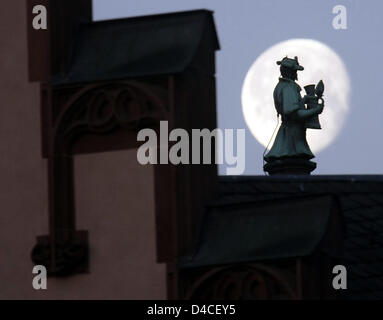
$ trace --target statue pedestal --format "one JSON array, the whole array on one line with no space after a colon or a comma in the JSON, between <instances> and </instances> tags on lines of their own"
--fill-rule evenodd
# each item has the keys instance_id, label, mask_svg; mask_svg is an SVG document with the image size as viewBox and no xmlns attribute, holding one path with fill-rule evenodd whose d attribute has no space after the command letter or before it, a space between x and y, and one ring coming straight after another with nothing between
<instances>
[{"instance_id":1,"label":"statue pedestal","mask_svg":"<svg viewBox=\"0 0 383 320\"><path fill-rule=\"evenodd\" d=\"M312 171L316 169L317 165L315 162L306 159L300 158L286 158L282 159L274 160L269 162L264 165L264 171L268 172L270 176L271 175L310 175Z\"/></svg>"}]
</instances>

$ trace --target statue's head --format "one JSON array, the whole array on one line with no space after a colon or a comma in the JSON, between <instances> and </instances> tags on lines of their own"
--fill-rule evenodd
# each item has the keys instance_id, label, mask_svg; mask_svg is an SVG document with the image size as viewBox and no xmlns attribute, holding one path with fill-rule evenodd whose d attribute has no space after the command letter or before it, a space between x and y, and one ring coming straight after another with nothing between
<instances>
[{"instance_id":1,"label":"statue's head","mask_svg":"<svg viewBox=\"0 0 383 320\"><path fill-rule=\"evenodd\" d=\"M281 66L280 70L282 77L289 79L294 80L294 81L298 79L297 74L298 69L300 71L304 70L303 66L299 65L298 58L298 57L293 58L295 59L288 58L286 55L281 61L277 61L277 64Z\"/></svg>"}]
</instances>

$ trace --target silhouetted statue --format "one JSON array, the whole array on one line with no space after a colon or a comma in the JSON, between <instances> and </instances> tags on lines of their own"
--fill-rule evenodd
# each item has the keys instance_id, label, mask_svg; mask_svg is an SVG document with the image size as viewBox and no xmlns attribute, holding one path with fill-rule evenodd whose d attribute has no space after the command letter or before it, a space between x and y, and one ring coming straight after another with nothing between
<instances>
[{"instance_id":1,"label":"silhouetted statue","mask_svg":"<svg viewBox=\"0 0 383 320\"><path fill-rule=\"evenodd\" d=\"M280 66L281 76L277 85L274 91L274 102L277 113L281 116L282 122L272 147L269 152L265 155L264 160L267 162L263 168L271 174L308 174L316 168L316 163L308 160L315 158L306 140L306 128L321 129L319 122L318 115L323 112L324 102L322 98L324 87L322 80L316 85L309 85L305 87L306 95L302 98L300 93L301 87L296 83L298 70L305 70L298 62L298 58L292 59L286 57L281 60L276 62ZM304 105L307 104L307 109Z\"/></svg>"}]
</instances>

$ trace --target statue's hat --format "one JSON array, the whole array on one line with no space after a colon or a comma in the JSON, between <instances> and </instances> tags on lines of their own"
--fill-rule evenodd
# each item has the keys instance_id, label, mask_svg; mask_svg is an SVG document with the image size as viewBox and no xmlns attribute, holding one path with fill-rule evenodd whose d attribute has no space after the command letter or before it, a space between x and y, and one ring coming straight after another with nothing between
<instances>
[{"instance_id":1,"label":"statue's hat","mask_svg":"<svg viewBox=\"0 0 383 320\"><path fill-rule=\"evenodd\" d=\"M298 57L293 58L295 59L288 58L286 55L281 61L277 61L277 64L280 65L281 65L294 70L304 70L304 67L300 65L299 66Z\"/></svg>"}]
</instances>

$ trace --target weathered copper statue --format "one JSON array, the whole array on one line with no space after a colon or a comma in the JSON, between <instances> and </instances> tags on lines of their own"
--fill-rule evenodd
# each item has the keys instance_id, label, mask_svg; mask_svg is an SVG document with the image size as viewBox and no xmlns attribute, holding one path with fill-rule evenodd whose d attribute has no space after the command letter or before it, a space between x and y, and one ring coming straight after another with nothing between
<instances>
[{"instance_id":1,"label":"weathered copper statue","mask_svg":"<svg viewBox=\"0 0 383 320\"><path fill-rule=\"evenodd\" d=\"M314 156L306 140L306 128L321 129L319 122L318 115L323 112L324 102L322 98L324 87L322 80L316 85L309 85L305 87L306 95L302 98L300 93L301 87L296 83L298 70L304 70L303 66L299 65L297 56L293 59L286 57L276 63L280 66L281 76L277 85L274 91L274 102L277 113L281 116L282 122L271 150L264 157L265 163L264 170L272 174L308 174L316 168L316 163L310 161ZM304 105L307 104L307 109Z\"/></svg>"}]
</instances>

